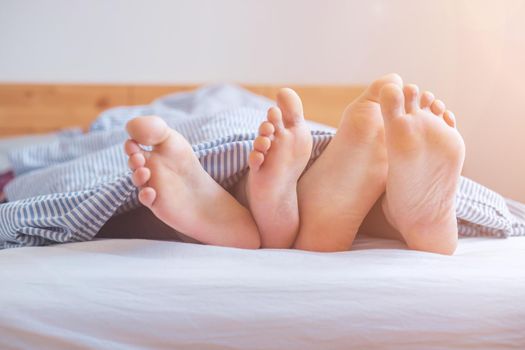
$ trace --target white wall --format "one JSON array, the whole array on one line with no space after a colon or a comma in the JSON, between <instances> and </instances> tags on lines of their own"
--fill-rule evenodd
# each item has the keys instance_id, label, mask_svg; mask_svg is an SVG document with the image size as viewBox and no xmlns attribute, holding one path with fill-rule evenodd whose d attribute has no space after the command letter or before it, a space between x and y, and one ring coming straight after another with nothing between
<instances>
[{"instance_id":1,"label":"white wall","mask_svg":"<svg viewBox=\"0 0 525 350\"><path fill-rule=\"evenodd\" d=\"M316 1L284 0L198 0L176 1L150 0L92 0L88 1L54 0L0 0L0 81L37 82L118 82L173 83L228 81L256 83L317 83L336 84L365 83L386 72L397 71L409 82L415 82L435 92L457 115L468 149L465 174L513 198L525 201L525 20L525 1L517 0L425 0L338 0Z\"/></svg>"}]
</instances>

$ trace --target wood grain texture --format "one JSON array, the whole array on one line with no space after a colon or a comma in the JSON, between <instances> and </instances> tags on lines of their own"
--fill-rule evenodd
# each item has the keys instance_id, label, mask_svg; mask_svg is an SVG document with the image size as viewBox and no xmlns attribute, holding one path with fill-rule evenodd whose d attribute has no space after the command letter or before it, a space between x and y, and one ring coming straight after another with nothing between
<instances>
[{"instance_id":1,"label":"wood grain texture","mask_svg":"<svg viewBox=\"0 0 525 350\"><path fill-rule=\"evenodd\" d=\"M92 85L9 85L2 84L0 88L0 136L54 131L62 128L76 126L87 127L92 120L102 111L110 107L128 104L128 88L124 86Z\"/></svg>"},{"instance_id":2,"label":"wood grain texture","mask_svg":"<svg viewBox=\"0 0 525 350\"><path fill-rule=\"evenodd\" d=\"M64 128L77 126L85 128L104 110L113 106L148 104L156 98L169 93L188 91L196 88L196 85L84 85L62 84L0 84L0 136L48 132ZM359 86L289 86L298 92L304 103L305 115L309 119L337 127L340 116L346 105L359 95L365 87ZM259 85L247 85L243 87L253 92L274 99L279 86Z\"/></svg>"}]
</instances>

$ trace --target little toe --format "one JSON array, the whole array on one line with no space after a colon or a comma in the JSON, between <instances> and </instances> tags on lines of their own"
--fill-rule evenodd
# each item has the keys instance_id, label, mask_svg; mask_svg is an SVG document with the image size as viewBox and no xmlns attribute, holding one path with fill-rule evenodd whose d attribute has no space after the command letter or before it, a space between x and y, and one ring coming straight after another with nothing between
<instances>
[{"instance_id":1,"label":"little toe","mask_svg":"<svg viewBox=\"0 0 525 350\"><path fill-rule=\"evenodd\" d=\"M433 93L428 91L424 91L421 95L420 102L420 108L423 109L429 108L434 101L435 99L435 97Z\"/></svg>"},{"instance_id":2,"label":"little toe","mask_svg":"<svg viewBox=\"0 0 525 350\"><path fill-rule=\"evenodd\" d=\"M148 168L144 167L139 168L133 172L132 176L132 180L133 184L137 187L141 187L145 185L149 180L151 177L151 172Z\"/></svg>"},{"instance_id":3,"label":"little toe","mask_svg":"<svg viewBox=\"0 0 525 350\"><path fill-rule=\"evenodd\" d=\"M267 117L268 121L273 124L276 133L277 132L282 131L285 127L283 122L281 110L277 107L271 107L269 108Z\"/></svg>"},{"instance_id":4,"label":"little toe","mask_svg":"<svg viewBox=\"0 0 525 350\"><path fill-rule=\"evenodd\" d=\"M287 128L293 127L295 125L304 121L302 101L298 95L295 91L289 88L280 89L277 95L277 103L282 112L284 124Z\"/></svg>"},{"instance_id":5,"label":"little toe","mask_svg":"<svg viewBox=\"0 0 525 350\"><path fill-rule=\"evenodd\" d=\"M275 129L272 123L267 121L266 121L262 123L259 128L259 135L264 136L271 136L275 131Z\"/></svg>"},{"instance_id":6,"label":"little toe","mask_svg":"<svg viewBox=\"0 0 525 350\"><path fill-rule=\"evenodd\" d=\"M381 89L379 99L381 110L386 123L387 123L392 119L401 116L405 114L404 107L404 95L401 89L398 85L391 83L387 84Z\"/></svg>"},{"instance_id":7,"label":"little toe","mask_svg":"<svg viewBox=\"0 0 525 350\"><path fill-rule=\"evenodd\" d=\"M156 197L156 191L151 187L143 187L139 192L138 196L140 203L149 208L152 206L154 201Z\"/></svg>"},{"instance_id":8,"label":"little toe","mask_svg":"<svg viewBox=\"0 0 525 350\"><path fill-rule=\"evenodd\" d=\"M144 166L146 161L145 157L143 153L134 153L129 156L128 163L128 167L133 170L137 170L136 169Z\"/></svg>"},{"instance_id":9,"label":"little toe","mask_svg":"<svg viewBox=\"0 0 525 350\"><path fill-rule=\"evenodd\" d=\"M264 154L255 150L250 153L248 160L248 163L250 170L257 171L263 163L264 161Z\"/></svg>"},{"instance_id":10,"label":"little toe","mask_svg":"<svg viewBox=\"0 0 525 350\"><path fill-rule=\"evenodd\" d=\"M129 139L125 142L124 147L125 153L129 156L130 156L136 153L140 153L142 150L142 149L137 142L132 139Z\"/></svg>"},{"instance_id":11,"label":"little toe","mask_svg":"<svg viewBox=\"0 0 525 350\"><path fill-rule=\"evenodd\" d=\"M271 145L271 141L269 137L263 136L258 136L254 141L254 150L259 151L257 152L265 153L270 149Z\"/></svg>"},{"instance_id":12,"label":"little toe","mask_svg":"<svg viewBox=\"0 0 525 350\"><path fill-rule=\"evenodd\" d=\"M446 110L443 115L443 118L446 123L451 127L456 127L456 120L455 116L450 110Z\"/></svg>"},{"instance_id":13,"label":"little toe","mask_svg":"<svg viewBox=\"0 0 525 350\"><path fill-rule=\"evenodd\" d=\"M404 102L406 113L412 113L416 112L419 108L419 89L416 85L412 84L408 84L403 87L404 98Z\"/></svg>"},{"instance_id":14,"label":"little toe","mask_svg":"<svg viewBox=\"0 0 525 350\"><path fill-rule=\"evenodd\" d=\"M444 103L440 100L437 99L431 104L430 109L434 115L435 114L437 116L442 116L445 111L446 107Z\"/></svg>"}]
</instances>

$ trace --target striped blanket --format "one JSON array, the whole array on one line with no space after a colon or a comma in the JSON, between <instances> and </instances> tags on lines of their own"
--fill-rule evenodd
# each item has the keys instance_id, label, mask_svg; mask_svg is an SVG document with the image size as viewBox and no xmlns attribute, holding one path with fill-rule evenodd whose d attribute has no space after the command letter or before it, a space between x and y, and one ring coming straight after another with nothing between
<instances>
[{"instance_id":1,"label":"striped blanket","mask_svg":"<svg viewBox=\"0 0 525 350\"><path fill-rule=\"evenodd\" d=\"M43 245L58 243L91 240L106 221L113 216L133 209L139 206L136 189L132 184L127 162L122 146L127 136L123 127L127 121L136 116L156 114L160 116L188 139L201 163L214 179L227 189L244 175L247 170L247 159L258 127L272 101L250 93L235 86L219 85L205 87L190 93L181 93L162 97L149 105L113 108L102 113L92 125L88 133L64 132L56 140L44 145L30 146L11 152L9 158L16 176L4 189L8 202L0 205L0 248ZM486 236L501 237L525 235L525 205L504 198L498 194L466 178L462 178L457 196L457 216L461 236ZM334 135L334 129L311 123L314 144L311 163L319 156Z\"/></svg>"}]
</instances>

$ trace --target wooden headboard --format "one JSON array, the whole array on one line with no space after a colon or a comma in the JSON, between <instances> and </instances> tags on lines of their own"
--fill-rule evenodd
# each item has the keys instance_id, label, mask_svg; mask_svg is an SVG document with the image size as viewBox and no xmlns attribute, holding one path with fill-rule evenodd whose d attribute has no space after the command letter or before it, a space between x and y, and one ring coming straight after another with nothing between
<instances>
[{"instance_id":1,"label":"wooden headboard","mask_svg":"<svg viewBox=\"0 0 525 350\"><path fill-rule=\"evenodd\" d=\"M4 136L48 132L67 127L78 126L86 128L101 111L114 106L148 104L156 98L165 94L195 89L197 85L180 85L170 86L148 85L92 85L52 84L0 84L0 136ZM293 86L289 86L297 91L304 103L306 118L337 127L340 116L346 105L359 95L364 90L362 86ZM253 92L274 99L279 86L251 85L243 86Z\"/></svg>"}]
</instances>

